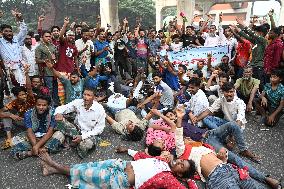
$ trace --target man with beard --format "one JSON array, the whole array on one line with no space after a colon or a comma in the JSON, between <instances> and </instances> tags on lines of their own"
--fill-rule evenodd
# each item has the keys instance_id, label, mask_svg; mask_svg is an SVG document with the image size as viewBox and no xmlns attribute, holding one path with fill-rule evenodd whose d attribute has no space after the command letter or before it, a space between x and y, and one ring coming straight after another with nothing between
<instances>
[{"instance_id":1,"label":"man with beard","mask_svg":"<svg viewBox=\"0 0 284 189\"><path fill-rule=\"evenodd\" d=\"M23 20L21 12L13 11L12 12L16 19L16 21L20 23L19 32L15 37L13 34L12 28L10 25L2 24L1 26L2 38L0 38L0 54L3 60L5 67L9 74L9 72L14 75L15 79L18 84L23 85L25 84L25 77L22 69L23 67L22 57L21 52L21 48L20 46L22 45L27 34L27 27Z\"/></svg>"},{"instance_id":2,"label":"man with beard","mask_svg":"<svg viewBox=\"0 0 284 189\"><path fill-rule=\"evenodd\" d=\"M242 99L246 104L246 111L250 112L253 108L253 102L255 98L257 92L259 88L260 81L258 79L252 78L252 67L250 66L248 66L244 68L243 77L238 79L237 80L235 84L235 88L237 92L238 97Z\"/></svg>"},{"instance_id":3,"label":"man with beard","mask_svg":"<svg viewBox=\"0 0 284 189\"><path fill-rule=\"evenodd\" d=\"M59 49L60 43L59 37L60 31L60 30L59 26L52 26L51 31L52 38L52 42L56 48L58 52Z\"/></svg>"},{"instance_id":4,"label":"man with beard","mask_svg":"<svg viewBox=\"0 0 284 189\"><path fill-rule=\"evenodd\" d=\"M271 72L280 68L280 63L282 58L282 54L284 49L284 46L281 39L280 38L281 30L278 26L277 28L270 29L272 30L268 33L268 39L272 41L271 42L266 48L264 54L264 69L266 76L266 82L268 83L270 76Z\"/></svg>"},{"instance_id":5,"label":"man with beard","mask_svg":"<svg viewBox=\"0 0 284 189\"><path fill-rule=\"evenodd\" d=\"M156 108L160 110L164 108L172 108L174 104L174 98L172 89L164 82L162 81L162 77L161 73L155 72L152 76L155 86L155 92L161 94L160 102L158 108ZM146 104L147 108L151 108L153 104L151 102L155 96L155 94L146 99L145 101L137 105L137 108L143 108Z\"/></svg>"},{"instance_id":6,"label":"man with beard","mask_svg":"<svg viewBox=\"0 0 284 189\"><path fill-rule=\"evenodd\" d=\"M239 25L242 29L239 28L234 25L231 25L241 37L243 37L248 40L254 45L252 48L252 54L251 65L253 69L253 77L260 80L260 89L262 90L263 87L265 83L265 78L263 66L264 62L263 63L265 49L267 45L267 41L265 38L266 35L268 30L267 29L264 25L262 25L254 27L254 31L253 31L248 27L244 24L243 20L239 18L235 19Z\"/></svg>"},{"instance_id":7,"label":"man with beard","mask_svg":"<svg viewBox=\"0 0 284 189\"><path fill-rule=\"evenodd\" d=\"M24 116L24 123L27 131L22 133L15 137L19 143L15 144L11 151L12 156L17 159L21 160L31 156L38 156L40 152L55 152L59 151L61 146L64 139L64 135L59 131L53 132L56 125L55 119L53 114L55 110L50 107L51 100L49 96L38 95L36 98L36 103L35 107L27 111Z\"/></svg>"},{"instance_id":8,"label":"man with beard","mask_svg":"<svg viewBox=\"0 0 284 189\"><path fill-rule=\"evenodd\" d=\"M0 110L0 116L1 120L3 117L4 130L6 131L7 137L2 146L2 149L6 149L10 147L12 147L12 133L11 131L13 127L13 125L19 126L23 126L23 118L26 111L27 111L35 105L35 100L30 81L28 74L28 68L26 65L25 69L26 81L26 87L20 86L19 86L12 88L12 92L16 99L7 104L5 107Z\"/></svg>"},{"instance_id":9,"label":"man with beard","mask_svg":"<svg viewBox=\"0 0 284 189\"><path fill-rule=\"evenodd\" d=\"M61 75L67 78L69 78L71 73L76 69L79 74L80 72L77 59L78 54L78 50L74 44L75 40L75 36L74 32L70 31L66 31L67 27L69 23L69 18L65 17L64 22L62 29L61 29L59 38L60 40L59 52L59 56L58 61L54 68L58 71L59 71ZM65 93L63 84L58 80L57 79L58 85L58 94L59 100L61 105L64 104L65 98ZM65 31L66 32L66 37L64 37L64 36Z\"/></svg>"},{"instance_id":10,"label":"man with beard","mask_svg":"<svg viewBox=\"0 0 284 189\"><path fill-rule=\"evenodd\" d=\"M62 84L63 84L65 93L65 99L64 104L69 103L74 100L82 98L82 97L84 82L87 79L83 79L81 80L78 72L77 71L73 71L70 75L70 79L65 78L61 73L57 71L53 68L53 64L49 61L47 59L46 63L47 67L51 69L55 77L59 79Z\"/></svg>"},{"instance_id":11,"label":"man with beard","mask_svg":"<svg viewBox=\"0 0 284 189\"><path fill-rule=\"evenodd\" d=\"M106 114L103 106L96 101L96 93L94 89L86 88L85 87L83 95L83 99L77 99L65 105L57 107L55 111L55 118L57 122L57 129L64 133L67 136L71 137L73 145L77 147L77 151L79 156L83 158L87 156L87 152L96 146L97 140L97 136L103 132L105 126L105 122ZM74 124L71 123L65 120L64 115L68 114L73 112L76 112L75 120Z\"/></svg>"},{"instance_id":12,"label":"man with beard","mask_svg":"<svg viewBox=\"0 0 284 189\"><path fill-rule=\"evenodd\" d=\"M85 28L84 27L81 31L81 38L76 40L75 42L75 46L77 47L79 58L78 57L79 67L81 67L84 63L86 71L89 71L91 67L91 56L94 55L94 49L93 42L90 40L89 29Z\"/></svg>"},{"instance_id":13,"label":"man with beard","mask_svg":"<svg viewBox=\"0 0 284 189\"><path fill-rule=\"evenodd\" d=\"M196 35L192 34L194 33L194 27L192 26L187 26L185 29L183 24L183 31L180 31L180 29L178 29L180 35L183 43L183 46L184 48L190 46L202 46L199 42L199 41Z\"/></svg>"},{"instance_id":14,"label":"man with beard","mask_svg":"<svg viewBox=\"0 0 284 189\"><path fill-rule=\"evenodd\" d=\"M35 46L32 46L32 37L29 35L27 35L24 42L24 46L22 46L22 51L23 63L29 65L29 76L33 76L38 74L38 65L36 64L35 57Z\"/></svg>"},{"instance_id":15,"label":"man with beard","mask_svg":"<svg viewBox=\"0 0 284 189\"><path fill-rule=\"evenodd\" d=\"M50 31L43 31L42 34L42 40L39 46L37 47L35 52L36 62L38 64L39 68L39 72L41 77L43 77L45 84L48 87L50 95L53 99L58 95L56 94L54 94L53 87L53 74L49 68L47 66L46 68L45 62L47 59L50 60L54 65L56 62L56 49L54 45L52 44L51 39L51 35Z\"/></svg>"},{"instance_id":16,"label":"man with beard","mask_svg":"<svg viewBox=\"0 0 284 189\"><path fill-rule=\"evenodd\" d=\"M209 28L209 32L207 33L204 32L202 35L202 36L205 40L204 46L207 47L214 47L219 45L223 45L224 43L225 37L223 31L224 33L221 22L222 22L221 15L219 15L220 19L219 21L220 21L218 28L218 36L216 33L217 30L216 25L211 25ZM201 32L202 31L205 29L201 28Z\"/></svg>"}]
</instances>

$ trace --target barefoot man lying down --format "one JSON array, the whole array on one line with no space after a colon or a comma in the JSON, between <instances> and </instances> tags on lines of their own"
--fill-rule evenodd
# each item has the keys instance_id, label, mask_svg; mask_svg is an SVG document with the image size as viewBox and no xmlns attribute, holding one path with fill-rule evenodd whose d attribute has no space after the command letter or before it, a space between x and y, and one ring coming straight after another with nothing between
<instances>
[{"instance_id":1,"label":"barefoot man lying down","mask_svg":"<svg viewBox=\"0 0 284 189\"><path fill-rule=\"evenodd\" d=\"M142 189L149 188L153 189L157 188L174 189L186 189L186 187L179 182L174 176L189 178L195 173L195 166L193 162L188 160L173 160L168 163L156 158L140 159L136 161L126 161L119 159L111 159L103 161L86 163L69 166L61 165L52 160L47 153L43 153L39 155L42 160L43 175L58 174L63 174L71 177L71 183L73 188L78 188L83 189L88 188L127 189L133 186L137 189Z\"/></svg>"},{"instance_id":2,"label":"barefoot man lying down","mask_svg":"<svg viewBox=\"0 0 284 189\"><path fill-rule=\"evenodd\" d=\"M258 183L249 176L248 172L235 166L231 164L226 162L226 158L223 157L226 153L223 148L219 155L223 154L222 157L218 157L213 150L210 149L203 146L197 147L185 145L183 138L183 129L181 125L182 119L185 114L184 107L179 107L176 111L177 118L176 141L176 149L177 157L181 159L190 160L194 161L197 171L200 176L202 181L206 181L208 189L222 189L226 188L237 189L241 188L244 189L261 189L265 187Z\"/></svg>"}]
</instances>

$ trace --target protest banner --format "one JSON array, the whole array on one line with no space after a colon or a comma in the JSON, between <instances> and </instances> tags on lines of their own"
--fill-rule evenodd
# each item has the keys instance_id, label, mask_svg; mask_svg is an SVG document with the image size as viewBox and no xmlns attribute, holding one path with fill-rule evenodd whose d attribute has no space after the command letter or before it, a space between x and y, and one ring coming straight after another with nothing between
<instances>
[{"instance_id":1,"label":"protest banner","mask_svg":"<svg viewBox=\"0 0 284 189\"><path fill-rule=\"evenodd\" d=\"M205 64L207 64L207 58L208 54L212 55L211 63L213 67L217 66L221 61L221 59L224 55L228 55L229 51L229 49L228 45L224 45L226 46L206 47L201 47L185 48L178 52L164 50L160 52L160 56L164 56L167 55L169 59L169 61L176 65L182 64L187 66L189 70L190 69L196 69L197 63L200 60L204 60Z\"/></svg>"}]
</instances>

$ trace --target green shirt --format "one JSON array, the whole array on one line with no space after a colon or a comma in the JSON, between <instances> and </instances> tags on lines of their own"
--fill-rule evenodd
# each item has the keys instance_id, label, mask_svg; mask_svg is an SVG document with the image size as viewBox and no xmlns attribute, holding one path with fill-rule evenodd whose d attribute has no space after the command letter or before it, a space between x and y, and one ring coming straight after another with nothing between
<instances>
[{"instance_id":1,"label":"green shirt","mask_svg":"<svg viewBox=\"0 0 284 189\"><path fill-rule=\"evenodd\" d=\"M44 60L48 59L51 60L52 58L52 54L56 55L56 47L52 44L51 43L47 44L40 43L40 45L36 48L35 53L36 60L37 59ZM53 76L52 70L51 70L44 64L39 65L43 67L43 72L44 76Z\"/></svg>"},{"instance_id":2,"label":"green shirt","mask_svg":"<svg viewBox=\"0 0 284 189\"><path fill-rule=\"evenodd\" d=\"M250 28L246 27L241 31L240 30L239 35L245 38L255 45L252 48L252 55L251 66L256 67L262 67L263 69L263 62L265 49L267 45L267 41L264 37L256 35Z\"/></svg>"},{"instance_id":3,"label":"green shirt","mask_svg":"<svg viewBox=\"0 0 284 189\"><path fill-rule=\"evenodd\" d=\"M235 84L235 88L239 88L238 89L243 96L248 97L249 97L253 88L257 86L258 87L259 87L260 81L260 80L253 78L249 79L251 80L245 80L244 78L241 78L237 79L237 80Z\"/></svg>"},{"instance_id":4,"label":"green shirt","mask_svg":"<svg viewBox=\"0 0 284 189\"><path fill-rule=\"evenodd\" d=\"M65 95L66 96L65 103L66 104L76 99L80 99L84 96L82 96L84 83L85 79L80 79L77 83L73 85L70 80L63 77L59 78L59 79L62 83L64 85Z\"/></svg>"}]
</instances>

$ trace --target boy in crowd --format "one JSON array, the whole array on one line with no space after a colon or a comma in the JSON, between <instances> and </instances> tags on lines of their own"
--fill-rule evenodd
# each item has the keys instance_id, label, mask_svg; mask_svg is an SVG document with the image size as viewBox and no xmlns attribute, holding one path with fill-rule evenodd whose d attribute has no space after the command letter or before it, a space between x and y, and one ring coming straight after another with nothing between
<instances>
[{"instance_id":1,"label":"boy in crowd","mask_svg":"<svg viewBox=\"0 0 284 189\"><path fill-rule=\"evenodd\" d=\"M265 125L270 126L275 126L278 122L280 118L283 114L284 102L284 87L281 83L282 78L282 74L280 70L276 70L271 73L270 79L270 83L267 83L264 87L264 89L260 97L260 99L256 100L256 108L258 112L262 115L263 119Z\"/></svg>"},{"instance_id":2,"label":"boy in crowd","mask_svg":"<svg viewBox=\"0 0 284 189\"><path fill-rule=\"evenodd\" d=\"M2 146L2 149L6 149L12 147L12 135L11 131L14 124L15 125L23 126L23 117L26 111L35 106L35 100L31 85L31 84L28 73L28 67L25 67L26 83L26 87L21 86L12 88L12 92L16 99L7 104L5 107L0 110L0 118L3 118L4 130L6 131L7 137Z\"/></svg>"}]
</instances>

